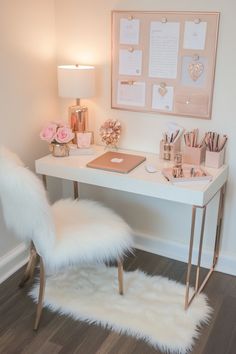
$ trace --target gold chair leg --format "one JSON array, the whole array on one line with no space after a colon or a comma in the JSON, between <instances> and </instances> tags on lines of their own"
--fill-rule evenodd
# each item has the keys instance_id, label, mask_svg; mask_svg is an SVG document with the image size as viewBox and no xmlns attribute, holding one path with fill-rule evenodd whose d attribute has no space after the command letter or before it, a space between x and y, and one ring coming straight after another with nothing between
<instances>
[{"instance_id":1,"label":"gold chair leg","mask_svg":"<svg viewBox=\"0 0 236 354\"><path fill-rule=\"evenodd\" d=\"M35 269L37 261L37 253L33 244L32 242L30 250L30 255L29 260L26 267L24 274L19 284L20 289L21 288L24 287L25 283L32 279L34 274Z\"/></svg>"},{"instance_id":2,"label":"gold chair leg","mask_svg":"<svg viewBox=\"0 0 236 354\"><path fill-rule=\"evenodd\" d=\"M119 290L119 294L122 295L124 294L123 287L123 262L119 260L118 263L118 276Z\"/></svg>"},{"instance_id":3,"label":"gold chair leg","mask_svg":"<svg viewBox=\"0 0 236 354\"><path fill-rule=\"evenodd\" d=\"M34 330L37 330L39 325L39 323L41 316L42 312L44 295L45 289L45 273L43 261L41 256L40 258L40 280L39 291L37 308L36 313L36 317L34 326Z\"/></svg>"},{"instance_id":4,"label":"gold chair leg","mask_svg":"<svg viewBox=\"0 0 236 354\"><path fill-rule=\"evenodd\" d=\"M77 181L73 181L74 196L74 199L78 199L79 198L79 194L78 183Z\"/></svg>"}]
</instances>

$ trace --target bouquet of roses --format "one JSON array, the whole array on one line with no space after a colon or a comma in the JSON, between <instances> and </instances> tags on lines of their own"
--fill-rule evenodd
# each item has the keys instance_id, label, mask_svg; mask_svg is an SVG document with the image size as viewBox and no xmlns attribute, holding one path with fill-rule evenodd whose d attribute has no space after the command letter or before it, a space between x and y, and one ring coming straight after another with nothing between
<instances>
[{"instance_id":1,"label":"bouquet of roses","mask_svg":"<svg viewBox=\"0 0 236 354\"><path fill-rule=\"evenodd\" d=\"M58 122L54 122L50 123L41 130L40 134L40 138L50 143L55 143L64 144L69 142L74 138L74 134L71 129L65 124Z\"/></svg>"}]
</instances>

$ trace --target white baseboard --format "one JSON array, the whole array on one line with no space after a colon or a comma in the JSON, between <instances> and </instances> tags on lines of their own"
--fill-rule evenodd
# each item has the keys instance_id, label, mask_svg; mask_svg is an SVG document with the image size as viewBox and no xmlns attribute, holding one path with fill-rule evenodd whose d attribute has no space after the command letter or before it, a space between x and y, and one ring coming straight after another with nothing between
<instances>
[{"instance_id":1,"label":"white baseboard","mask_svg":"<svg viewBox=\"0 0 236 354\"><path fill-rule=\"evenodd\" d=\"M0 257L0 284L9 277L27 262L29 254L29 248L23 242L16 247L10 251L6 254Z\"/></svg>"},{"instance_id":2,"label":"white baseboard","mask_svg":"<svg viewBox=\"0 0 236 354\"><path fill-rule=\"evenodd\" d=\"M135 247L151 253L157 254L166 257L184 262L186 262L188 255L188 245L183 244L161 238L156 237L149 235L137 233L135 236ZM29 254L28 246L22 243L3 256L0 257L0 284L9 277L27 262ZM220 252L220 255L216 269L218 271L236 276L236 256L224 254L223 252ZM209 267L211 263L212 259L212 253L207 250L203 250L202 255L202 267ZM197 250L195 248L193 254L193 263L196 263Z\"/></svg>"},{"instance_id":3,"label":"white baseboard","mask_svg":"<svg viewBox=\"0 0 236 354\"><path fill-rule=\"evenodd\" d=\"M139 249L166 257L184 262L187 262L188 256L188 245L179 243L161 238L149 235L137 233L135 236L135 247ZM219 258L217 263L216 270L224 273L236 276L236 255L230 255L220 252ZM212 262L213 253L208 250L203 250L202 253L201 265L204 267L209 268ZM196 264L197 256L197 251L195 248L193 251L193 263Z\"/></svg>"}]
</instances>

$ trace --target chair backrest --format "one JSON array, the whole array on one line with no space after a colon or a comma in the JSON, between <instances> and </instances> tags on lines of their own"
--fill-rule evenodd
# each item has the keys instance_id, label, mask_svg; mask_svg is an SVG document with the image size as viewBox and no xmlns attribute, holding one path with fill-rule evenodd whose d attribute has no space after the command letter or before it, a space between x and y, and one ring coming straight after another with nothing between
<instances>
[{"instance_id":1,"label":"chair backrest","mask_svg":"<svg viewBox=\"0 0 236 354\"><path fill-rule=\"evenodd\" d=\"M33 240L34 243L37 250L40 255L46 258L50 252L55 240L54 226L50 206L47 200L46 193L41 182L30 170L25 167L20 159L14 154L1 146L0 151L0 199L2 206L4 218L7 226L12 229L19 238L25 241L28 240Z\"/></svg>"}]
</instances>

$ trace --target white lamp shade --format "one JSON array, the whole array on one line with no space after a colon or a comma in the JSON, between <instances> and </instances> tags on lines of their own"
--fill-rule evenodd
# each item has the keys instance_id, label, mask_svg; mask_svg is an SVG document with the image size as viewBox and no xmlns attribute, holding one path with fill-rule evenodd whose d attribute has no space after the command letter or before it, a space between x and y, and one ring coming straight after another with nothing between
<instances>
[{"instance_id":1,"label":"white lamp shade","mask_svg":"<svg viewBox=\"0 0 236 354\"><path fill-rule=\"evenodd\" d=\"M89 98L95 96L95 69L93 66L75 65L65 65L61 66L58 66L58 92L60 97L80 99L78 98Z\"/></svg>"}]
</instances>

